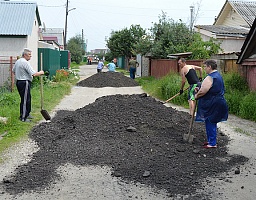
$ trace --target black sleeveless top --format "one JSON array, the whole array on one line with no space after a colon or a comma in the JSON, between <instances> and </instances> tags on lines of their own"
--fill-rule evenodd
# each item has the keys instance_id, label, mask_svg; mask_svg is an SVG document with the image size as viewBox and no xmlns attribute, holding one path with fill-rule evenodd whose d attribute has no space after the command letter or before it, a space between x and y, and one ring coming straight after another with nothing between
<instances>
[{"instance_id":1,"label":"black sleeveless top","mask_svg":"<svg viewBox=\"0 0 256 200\"><path fill-rule=\"evenodd\" d=\"M198 78L195 70L191 68L185 76L187 80L190 85L195 84L196 84L200 81L199 80Z\"/></svg>"}]
</instances>

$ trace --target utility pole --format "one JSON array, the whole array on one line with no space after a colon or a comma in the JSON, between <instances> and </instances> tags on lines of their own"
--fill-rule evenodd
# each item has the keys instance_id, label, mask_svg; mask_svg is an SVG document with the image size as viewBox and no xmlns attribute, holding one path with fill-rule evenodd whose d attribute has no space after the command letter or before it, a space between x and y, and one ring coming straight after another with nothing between
<instances>
[{"instance_id":1,"label":"utility pole","mask_svg":"<svg viewBox=\"0 0 256 200\"><path fill-rule=\"evenodd\" d=\"M82 28L82 48L85 49L84 40L84 32Z\"/></svg>"},{"instance_id":2,"label":"utility pole","mask_svg":"<svg viewBox=\"0 0 256 200\"><path fill-rule=\"evenodd\" d=\"M65 27L64 42L64 50L68 49L67 48L67 42L66 44L67 38L67 24L68 10L68 0L67 0L66 5L66 12Z\"/></svg>"},{"instance_id":3,"label":"utility pole","mask_svg":"<svg viewBox=\"0 0 256 200\"><path fill-rule=\"evenodd\" d=\"M190 31L192 32L193 27L194 15L194 6L190 6L191 15L190 24Z\"/></svg>"},{"instance_id":4,"label":"utility pole","mask_svg":"<svg viewBox=\"0 0 256 200\"><path fill-rule=\"evenodd\" d=\"M65 27L64 42L64 50L68 49L67 48L67 24L68 14L71 10L75 10L77 8L73 8L69 10L68 7L69 0L67 0L66 7L66 12Z\"/></svg>"}]
</instances>

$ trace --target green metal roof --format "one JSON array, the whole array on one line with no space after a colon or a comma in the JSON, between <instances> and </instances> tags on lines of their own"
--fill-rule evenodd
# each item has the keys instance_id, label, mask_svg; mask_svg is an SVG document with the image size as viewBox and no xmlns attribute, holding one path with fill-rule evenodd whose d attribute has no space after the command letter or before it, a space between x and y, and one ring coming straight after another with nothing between
<instances>
[{"instance_id":1,"label":"green metal roof","mask_svg":"<svg viewBox=\"0 0 256 200\"><path fill-rule=\"evenodd\" d=\"M40 27L41 23L37 5L35 2L27 2L21 1L23 2L5 1L0 1L0 35L31 35L35 17L37 18Z\"/></svg>"}]
</instances>

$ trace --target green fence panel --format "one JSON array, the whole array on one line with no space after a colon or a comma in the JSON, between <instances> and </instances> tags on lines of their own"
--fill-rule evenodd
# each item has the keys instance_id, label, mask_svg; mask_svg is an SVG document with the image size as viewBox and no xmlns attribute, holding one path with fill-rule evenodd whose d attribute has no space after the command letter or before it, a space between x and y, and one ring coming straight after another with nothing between
<instances>
[{"instance_id":1,"label":"green fence panel","mask_svg":"<svg viewBox=\"0 0 256 200\"><path fill-rule=\"evenodd\" d=\"M124 70L125 66L125 56L120 56L122 57L118 57L117 60L117 64L119 68L123 68Z\"/></svg>"},{"instance_id":2,"label":"green fence panel","mask_svg":"<svg viewBox=\"0 0 256 200\"><path fill-rule=\"evenodd\" d=\"M60 69L61 69L60 58L60 52L59 50L55 50L47 48L39 48L38 51L38 62L39 70L41 67L40 58L41 52L43 55L43 69L46 73L46 70L49 74L49 78L51 78L56 75L56 71Z\"/></svg>"},{"instance_id":3,"label":"green fence panel","mask_svg":"<svg viewBox=\"0 0 256 200\"><path fill-rule=\"evenodd\" d=\"M62 50L64 51L60 51L60 65L62 69L68 69L69 67L69 62L68 64L69 56L69 51L67 50Z\"/></svg>"}]
</instances>

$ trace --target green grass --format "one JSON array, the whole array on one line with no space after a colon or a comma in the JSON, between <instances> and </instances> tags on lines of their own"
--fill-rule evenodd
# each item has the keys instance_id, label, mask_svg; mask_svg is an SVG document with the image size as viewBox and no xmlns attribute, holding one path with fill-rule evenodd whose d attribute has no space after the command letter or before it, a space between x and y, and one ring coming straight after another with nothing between
<instances>
[{"instance_id":1,"label":"green grass","mask_svg":"<svg viewBox=\"0 0 256 200\"><path fill-rule=\"evenodd\" d=\"M88 64L86 63L88 62L82 62L79 64L78 64L75 62L71 62L70 64L70 68L73 69L79 69L79 66L84 65Z\"/></svg>"},{"instance_id":2,"label":"green grass","mask_svg":"<svg viewBox=\"0 0 256 200\"><path fill-rule=\"evenodd\" d=\"M225 96L229 109L229 113L237 116L241 118L250 120L256 122L256 103L255 98L256 100L256 92L249 91L247 84L244 78L239 75L235 73L230 73L226 74L223 74L223 77L226 91ZM179 74L171 73L166 76L159 79L156 79L152 77L143 77L134 79L142 86L144 91L157 98L164 101L168 99L178 93L180 88L181 82L181 78ZM188 108L187 96L187 92L184 92L184 94L178 96L169 102L174 104L184 106L182 107ZM185 88L189 85L186 84L184 88Z\"/></svg>"},{"instance_id":3,"label":"green grass","mask_svg":"<svg viewBox=\"0 0 256 200\"><path fill-rule=\"evenodd\" d=\"M142 87L144 91L145 91L152 96L153 96L161 100L165 101L178 93L179 93L181 81L180 76L177 74L172 73L160 79L158 79L151 77L143 77L135 79ZM186 92L182 93L184 94L178 96L172 100L171 101L170 103L174 103L174 104L183 106L188 109L188 105ZM185 85L185 88L189 86Z\"/></svg>"},{"instance_id":4,"label":"green grass","mask_svg":"<svg viewBox=\"0 0 256 200\"><path fill-rule=\"evenodd\" d=\"M0 116L8 119L6 123L0 121L0 135L6 134L0 142L0 154L7 148L19 141L23 138L27 138L30 131L40 120L44 119L41 113L41 103L40 86L39 82L37 78L35 78L32 84L33 84L31 91L32 99L32 109L31 114L34 118L31 123L24 123L19 120L19 110L20 98L18 92L16 88L13 92L9 92L5 91L0 93ZM73 73L69 73L71 74L66 81L58 82L51 82L48 80L44 80L45 83L43 87L44 105L43 109L50 113L56 105L58 105L63 97L71 92L72 86L76 83L78 79L73 77L75 77Z\"/></svg>"},{"instance_id":5,"label":"green grass","mask_svg":"<svg viewBox=\"0 0 256 200\"><path fill-rule=\"evenodd\" d=\"M127 76L129 75L129 71L126 70L122 68L117 67L119 68L116 68L116 71L121 73Z\"/></svg>"},{"instance_id":6,"label":"green grass","mask_svg":"<svg viewBox=\"0 0 256 200\"><path fill-rule=\"evenodd\" d=\"M243 134L247 136L251 136L251 134L247 131L244 130L240 128L236 128L234 129L236 133L237 132Z\"/></svg>"}]
</instances>

